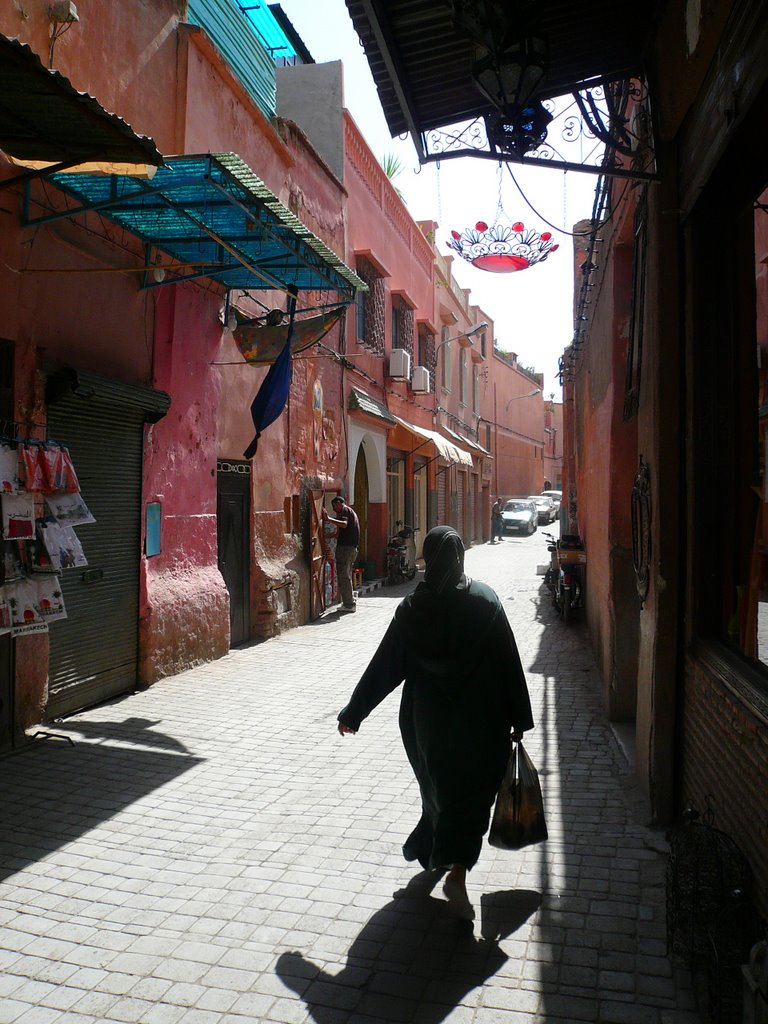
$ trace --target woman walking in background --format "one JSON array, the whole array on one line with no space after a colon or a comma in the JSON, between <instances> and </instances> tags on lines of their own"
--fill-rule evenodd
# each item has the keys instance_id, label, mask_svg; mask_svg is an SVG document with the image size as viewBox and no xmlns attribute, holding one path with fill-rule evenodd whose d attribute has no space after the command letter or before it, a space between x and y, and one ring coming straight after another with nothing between
<instances>
[{"instance_id":1,"label":"woman walking in background","mask_svg":"<svg viewBox=\"0 0 768 1024\"><path fill-rule=\"evenodd\" d=\"M464 575L464 548L458 533L446 525L429 531L422 552L426 564L425 579L399 606L385 636L337 721L340 734L356 733L362 721L404 680L399 721L404 747L421 789L422 816L402 849L406 861L417 860L424 869L448 870L443 890L456 916L472 921L475 915L466 890L466 873L478 860L492 805L505 771L510 748L510 732L516 740L533 727L529 696L513 633L498 597L491 588Z\"/></svg>"}]
</instances>

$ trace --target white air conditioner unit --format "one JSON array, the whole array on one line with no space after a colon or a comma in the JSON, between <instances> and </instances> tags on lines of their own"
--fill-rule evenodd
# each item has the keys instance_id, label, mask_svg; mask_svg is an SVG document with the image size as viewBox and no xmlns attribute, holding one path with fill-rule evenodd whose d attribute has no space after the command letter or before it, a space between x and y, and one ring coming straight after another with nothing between
<instances>
[{"instance_id":1,"label":"white air conditioner unit","mask_svg":"<svg viewBox=\"0 0 768 1024\"><path fill-rule=\"evenodd\" d=\"M404 349L393 349L391 352L389 366L389 376L394 379L403 380L410 380L410 354Z\"/></svg>"},{"instance_id":2,"label":"white air conditioner unit","mask_svg":"<svg viewBox=\"0 0 768 1024\"><path fill-rule=\"evenodd\" d=\"M413 372L411 387L414 392L423 393L430 393L430 377L428 368L424 366L415 366Z\"/></svg>"}]
</instances>

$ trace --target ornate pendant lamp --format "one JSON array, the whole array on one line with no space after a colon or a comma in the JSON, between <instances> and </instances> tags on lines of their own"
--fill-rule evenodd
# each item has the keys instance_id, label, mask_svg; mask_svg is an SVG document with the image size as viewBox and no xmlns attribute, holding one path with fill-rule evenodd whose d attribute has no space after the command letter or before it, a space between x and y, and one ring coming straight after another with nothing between
<instances>
[{"instance_id":1,"label":"ornate pendant lamp","mask_svg":"<svg viewBox=\"0 0 768 1024\"><path fill-rule=\"evenodd\" d=\"M496 112L485 116L489 139L501 150L521 157L539 147L545 140L552 114L534 97L545 82L549 64L549 47L547 38L536 26L537 4L532 0L512 4L495 0L452 0L454 24L458 30L472 40L472 77L478 90L485 96Z\"/></svg>"},{"instance_id":2,"label":"ornate pendant lamp","mask_svg":"<svg viewBox=\"0 0 768 1024\"><path fill-rule=\"evenodd\" d=\"M509 273L527 269L546 260L550 253L554 252L560 247L553 242L551 232L540 233L533 229L526 229L522 222L516 222L509 226L498 224L490 227L484 221L478 221L474 228L467 228L462 232L452 231L448 245L464 259L479 269L494 273Z\"/></svg>"}]
</instances>

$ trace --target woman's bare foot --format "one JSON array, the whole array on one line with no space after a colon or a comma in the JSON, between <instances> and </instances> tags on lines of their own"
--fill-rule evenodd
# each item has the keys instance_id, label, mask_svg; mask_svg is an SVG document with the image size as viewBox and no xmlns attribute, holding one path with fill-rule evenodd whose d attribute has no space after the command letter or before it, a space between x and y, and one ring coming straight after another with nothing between
<instances>
[{"instance_id":1,"label":"woman's bare foot","mask_svg":"<svg viewBox=\"0 0 768 1024\"><path fill-rule=\"evenodd\" d=\"M462 920L471 921L475 919L475 912L469 900L466 889L466 869L461 865L453 865L446 877L443 887L443 891L448 901L451 910L455 916Z\"/></svg>"}]
</instances>

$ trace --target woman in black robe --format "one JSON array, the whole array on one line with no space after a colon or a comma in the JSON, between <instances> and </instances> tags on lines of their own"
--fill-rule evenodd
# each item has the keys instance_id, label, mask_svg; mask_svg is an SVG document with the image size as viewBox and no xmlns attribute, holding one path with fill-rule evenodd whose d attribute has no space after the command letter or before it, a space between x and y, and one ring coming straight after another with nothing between
<instances>
[{"instance_id":1,"label":"woman in black robe","mask_svg":"<svg viewBox=\"0 0 768 1024\"><path fill-rule=\"evenodd\" d=\"M404 747L421 789L422 817L402 849L406 860L418 860L424 869L449 869L443 889L455 913L468 920L475 917L466 892L466 872L475 865L510 752L510 732L515 740L533 725L528 691L515 640L502 606L493 589L464 575L464 548L458 533L445 525L428 532L423 551L426 567L424 580L399 606L382 641L338 720L340 734L357 732L360 724L404 679L399 721Z\"/></svg>"}]
</instances>

